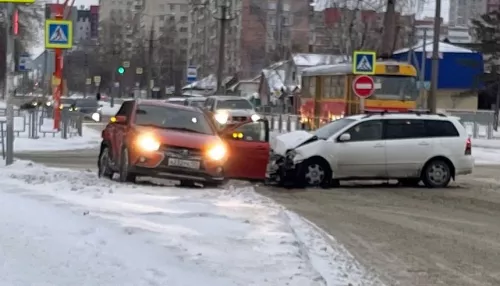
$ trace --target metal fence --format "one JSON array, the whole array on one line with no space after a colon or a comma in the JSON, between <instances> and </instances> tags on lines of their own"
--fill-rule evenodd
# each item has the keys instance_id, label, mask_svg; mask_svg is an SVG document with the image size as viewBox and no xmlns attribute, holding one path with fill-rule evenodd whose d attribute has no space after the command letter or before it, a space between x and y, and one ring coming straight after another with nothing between
<instances>
[{"instance_id":1,"label":"metal fence","mask_svg":"<svg viewBox=\"0 0 500 286\"><path fill-rule=\"evenodd\" d=\"M494 123L496 119L493 111L485 110L466 110L444 109L439 112L451 116L458 117L470 135L475 139L479 138L484 139L500 139L500 133L494 130ZM321 126L331 121L325 118L302 118L298 115L288 114L263 114L265 118L269 121L271 130L277 132L288 132L298 130L308 130L315 129L314 126Z\"/></svg>"},{"instance_id":2,"label":"metal fence","mask_svg":"<svg viewBox=\"0 0 500 286\"><path fill-rule=\"evenodd\" d=\"M27 110L21 110L15 107L14 112L14 137L26 137L34 140L49 136L53 137L60 136L61 139L66 139L77 136L83 136L83 117L81 114L64 110L61 113L61 123L60 130L53 129L52 126L46 127L47 120L52 117L48 109L44 108L39 108ZM2 158L5 158L6 130L6 108L0 108L0 142L2 150Z\"/></svg>"}]
</instances>

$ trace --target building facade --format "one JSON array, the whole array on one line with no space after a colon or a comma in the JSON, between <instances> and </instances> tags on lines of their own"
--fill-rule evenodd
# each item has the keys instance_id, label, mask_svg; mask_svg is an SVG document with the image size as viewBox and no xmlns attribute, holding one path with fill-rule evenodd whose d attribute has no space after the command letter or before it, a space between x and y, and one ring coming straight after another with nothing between
<instances>
[{"instance_id":1,"label":"building facade","mask_svg":"<svg viewBox=\"0 0 500 286\"><path fill-rule=\"evenodd\" d=\"M492 4L497 2L496 7L500 4L495 0L450 0L449 11L449 26L463 26L468 27L470 19L476 18L481 15L487 12L489 7L491 9L496 5Z\"/></svg>"},{"instance_id":2,"label":"building facade","mask_svg":"<svg viewBox=\"0 0 500 286\"><path fill-rule=\"evenodd\" d=\"M351 55L353 50L361 48L371 50L377 50L381 43L384 17L385 13L369 10L365 10L342 8L327 8L321 11L311 10L310 33L310 49L312 52L319 53L341 55ZM407 46L412 41L415 19L415 15L403 15L396 13L396 35L393 50Z\"/></svg>"},{"instance_id":3,"label":"building facade","mask_svg":"<svg viewBox=\"0 0 500 286\"><path fill-rule=\"evenodd\" d=\"M221 9L219 3L225 2L228 6L227 11L225 51L225 76L237 76L242 79L252 77L259 74L263 68L272 62L285 58L293 52L307 52L308 46L309 19L308 15L309 5L308 1L298 0L239 0L220 1L214 0L191 0L189 18L190 16L188 60L189 64L197 66L200 76L205 76L216 73L218 60Z\"/></svg>"}]
</instances>

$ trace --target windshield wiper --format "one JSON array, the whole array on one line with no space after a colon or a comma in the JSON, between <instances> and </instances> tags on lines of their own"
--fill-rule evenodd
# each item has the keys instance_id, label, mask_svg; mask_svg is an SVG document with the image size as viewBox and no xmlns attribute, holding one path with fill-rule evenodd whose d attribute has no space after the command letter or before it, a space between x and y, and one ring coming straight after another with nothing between
<instances>
[{"instance_id":1,"label":"windshield wiper","mask_svg":"<svg viewBox=\"0 0 500 286\"><path fill-rule=\"evenodd\" d=\"M162 128L168 129L182 131L191 132L195 133L206 134L206 133L198 131L193 129L182 127L164 127Z\"/></svg>"}]
</instances>

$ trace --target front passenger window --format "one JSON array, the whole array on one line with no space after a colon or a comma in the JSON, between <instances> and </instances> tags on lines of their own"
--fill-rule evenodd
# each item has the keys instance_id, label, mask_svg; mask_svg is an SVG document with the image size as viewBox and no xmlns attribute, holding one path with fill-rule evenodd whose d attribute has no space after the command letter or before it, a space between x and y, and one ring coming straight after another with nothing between
<instances>
[{"instance_id":1,"label":"front passenger window","mask_svg":"<svg viewBox=\"0 0 500 286\"><path fill-rule=\"evenodd\" d=\"M350 134L351 138L349 142L361 141L365 141L382 140L382 122L378 120L373 120L371 121L366 121L359 124L353 127L346 132Z\"/></svg>"},{"instance_id":2,"label":"front passenger window","mask_svg":"<svg viewBox=\"0 0 500 286\"><path fill-rule=\"evenodd\" d=\"M257 122L253 122L245 124L233 130L229 136L234 140L250 141L257 142L268 142L268 133L266 129L266 125L264 121L259 121Z\"/></svg>"}]
</instances>

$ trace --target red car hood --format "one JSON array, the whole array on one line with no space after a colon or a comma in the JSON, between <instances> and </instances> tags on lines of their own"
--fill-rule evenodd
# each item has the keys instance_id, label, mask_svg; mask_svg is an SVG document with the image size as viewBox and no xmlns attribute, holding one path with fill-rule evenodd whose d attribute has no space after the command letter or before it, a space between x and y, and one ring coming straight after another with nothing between
<instances>
[{"instance_id":1,"label":"red car hood","mask_svg":"<svg viewBox=\"0 0 500 286\"><path fill-rule=\"evenodd\" d=\"M140 127L136 129L141 132L150 132L163 144L188 148L201 149L218 144L223 142L217 135L209 135L190 132L177 131L171 130L150 128L144 127Z\"/></svg>"}]
</instances>

